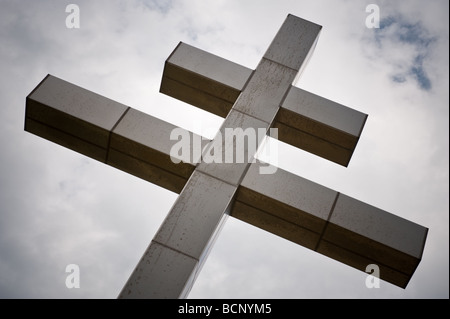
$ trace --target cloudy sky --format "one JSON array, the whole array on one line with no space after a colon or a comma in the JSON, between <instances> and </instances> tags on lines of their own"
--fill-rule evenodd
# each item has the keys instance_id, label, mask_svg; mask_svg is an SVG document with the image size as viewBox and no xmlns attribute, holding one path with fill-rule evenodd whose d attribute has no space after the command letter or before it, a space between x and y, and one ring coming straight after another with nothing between
<instances>
[{"instance_id":1,"label":"cloudy sky","mask_svg":"<svg viewBox=\"0 0 450 319\"><path fill-rule=\"evenodd\" d=\"M194 132L200 126L219 128L222 119L158 93L165 60L180 41L254 69L289 12L323 26L316 49L297 86L368 114L368 120L349 166L345 168L290 146L280 145L278 165L284 169L429 228L423 258L406 290L382 281L379 289L368 289L365 284L367 274L229 217L189 297L194 298L449 298L449 139L449 31L448 0L398 0L394 1L230 0L62 1L0 0L0 120L0 298L116 298L174 201L177 195L24 131L25 97L48 73ZM77 264L80 269L80 289L68 289L65 284L68 264ZM80 9L80 28L66 28L66 5L76 3ZM366 5L376 3L380 9L380 28L366 28Z\"/></svg>"}]
</instances>

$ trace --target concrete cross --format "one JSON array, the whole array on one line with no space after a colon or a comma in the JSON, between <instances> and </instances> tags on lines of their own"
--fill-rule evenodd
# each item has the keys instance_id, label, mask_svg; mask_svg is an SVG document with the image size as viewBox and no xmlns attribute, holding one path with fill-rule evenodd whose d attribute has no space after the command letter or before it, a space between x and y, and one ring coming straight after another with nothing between
<instances>
[{"instance_id":1,"label":"concrete cross","mask_svg":"<svg viewBox=\"0 0 450 319\"><path fill-rule=\"evenodd\" d=\"M191 143L191 161L175 163L171 150L175 142L169 138L176 127L168 123L49 75L27 96L25 127L28 131L180 194L157 233L120 293L119 298L178 298L187 296L225 219L229 215L239 219L363 271L371 264L379 266L381 279L405 289L421 259L428 229L330 189L280 169L273 170L273 174L261 174L260 169L268 166L254 160L253 150L246 144L244 148L245 160L241 163L206 162L203 157L215 144L222 153L229 147L236 149L236 140L244 137L247 129L268 131L277 127L280 140L347 167L368 116L303 90L292 85L314 49L321 27L315 24L289 14L255 70L251 70L183 43L179 44L166 61L161 87L161 92L225 118L218 134L208 145L202 144L203 153L197 152ZM231 142L218 137L224 135L225 129L240 129ZM188 131L183 131L193 141L200 137ZM258 147L264 137L258 136Z\"/></svg>"}]
</instances>

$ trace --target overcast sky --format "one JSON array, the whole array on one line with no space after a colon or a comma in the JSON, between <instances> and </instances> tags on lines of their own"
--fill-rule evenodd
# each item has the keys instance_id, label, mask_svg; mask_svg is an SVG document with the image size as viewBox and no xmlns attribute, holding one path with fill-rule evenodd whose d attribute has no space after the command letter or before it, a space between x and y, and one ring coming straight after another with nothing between
<instances>
[{"instance_id":1,"label":"overcast sky","mask_svg":"<svg viewBox=\"0 0 450 319\"><path fill-rule=\"evenodd\" d=\"M194 132L200 125L219 127L222 119L158 93L165 60L180 41L254 69L289 12L323 26L316 49L297 86L370 115L349 166L345 168L292 147L280 145L279 167L429 228L428 236L422 260L407 288L402 289L385 282L376 290L365 286L366 274L319 254L229 217L189 297L194 298L449 298L449 94L449 3L445 0L424 1L414 0L380 1L239 0L67 1L0 1L0 120L0 298L116 298L178 195L24 131L25 98L48 73ZM66 28L66 5L76 3L80 9L80 29ZM366 28L366 5L376 3L380 9L380 28ZM69 263L80 266L80 289L68 289L65 284Z\"/></svg>"}]
</instances>

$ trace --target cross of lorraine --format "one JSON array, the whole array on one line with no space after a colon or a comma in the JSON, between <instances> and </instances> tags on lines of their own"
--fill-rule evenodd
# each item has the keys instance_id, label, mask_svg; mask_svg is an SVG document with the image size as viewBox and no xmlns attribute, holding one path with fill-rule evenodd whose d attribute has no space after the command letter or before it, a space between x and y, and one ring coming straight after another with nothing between
<instances>
[{"instance_id":1,"label":"cross of lorraine","mask_svg":"<svg viewBox=\"0 0 450 319\"><path fill-rule=\"evenodd\" d=\"M256 69L252 70L181 42L166 60L160 92L225 118L222 126L212 141L48 74L26 99L25 130L165 188L179 194L169 213L120 293L119 298L182 298L187 296L227 216L236 218L362 271L369 265L377 265L381 279L402 288L406 287L421 260L428 229L351 197L275 167L255 160L255 155L273 129L279 140L343 166L348 166L367 119L367 115L301 89L293 85L310 58L321 31L321 26L289 14ZM182 152L174 151L174 145L181 141L173 138L174 132L194 142L183 145ZM230 149L233 153L231 161L206 161L204 156L213 155L225 159ZM264 132L254 135L253 143L242 143L250 132ZM233 131L232 139L224 139L228 129ZM241 156L239 162L235 157L239 150Z\"/></svg>"}]
</instances>

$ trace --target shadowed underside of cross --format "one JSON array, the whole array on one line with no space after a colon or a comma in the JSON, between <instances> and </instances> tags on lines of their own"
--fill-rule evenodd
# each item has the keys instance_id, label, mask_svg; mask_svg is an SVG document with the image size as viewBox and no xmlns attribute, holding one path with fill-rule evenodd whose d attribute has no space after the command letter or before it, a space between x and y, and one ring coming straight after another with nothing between
<instances>
[{"instance_id":1,"label":"shadowed underside of cross","mask_svg":"<svg viewBox=\"0 0 450 319\"><path fill-rule=\"evenodd\" d=\"M25 130L180 194L154 238L119 295L120 298L178 298L187 296L226 217L230 215L277 235L363 271L370 263L379 266L381 279L405 288L421 260L428 229L384 211L280 169L274 170L274 174L260 174L260 168L267 165L256 161L245 145L246 159L243 163L207 163L201 158L192 158L192 162L174 163L171 148L175 142L170 139L170 134L176 127L151 116L91 92L49 75L27 96ZM362 131L367 115L292 86L314 49L321 27L289 14L255 71L182 43L179 44L166 61L161 86L161 92L225 118L218 134L212 141L205 141L202 146L203 153L219 142L226 148L226 142L218 138L227 129L258 129L268 133L270 128L278 128L278 139L341 165L348 165ZM193 141L197 135L186 131Z\"/></svg>"}]
</instances>

